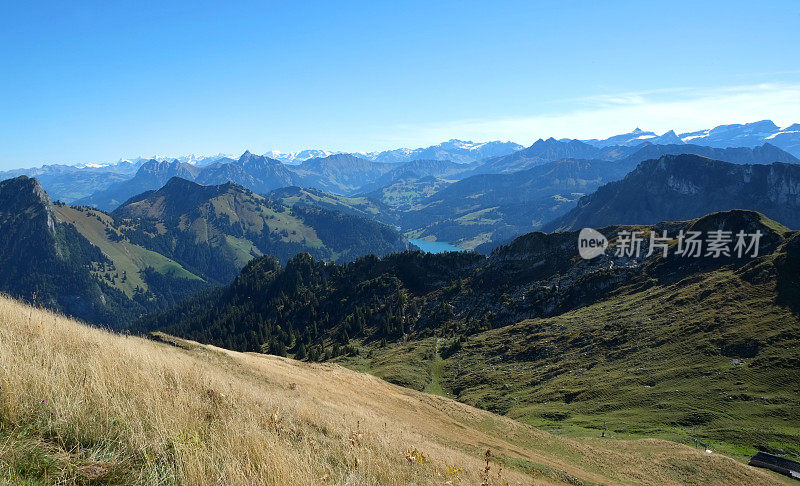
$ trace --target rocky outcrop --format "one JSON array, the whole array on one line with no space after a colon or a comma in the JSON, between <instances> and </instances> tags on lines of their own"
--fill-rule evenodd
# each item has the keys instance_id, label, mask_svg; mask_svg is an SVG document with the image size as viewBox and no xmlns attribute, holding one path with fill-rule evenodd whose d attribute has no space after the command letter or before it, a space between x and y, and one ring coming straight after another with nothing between
<instances>
[{"instance_id":1,"label":"rocky outcrop","mask_svg":"<svg viewBox=\"0 0 800 486\"><path fill-rule=\"evenodd\" d=\"M651 224L661 221L676 221L693 219L712 212L742 209L757 211L792 229L800 228L800 165L783 163L744 165L732 164L694 155L677 155L643 162L623 180L604 185L594 193L579 200L577 207L565 215L544 226L544 231L563 231L591 227L595 228L613 224Z\"/></svg>"}]
</instances>

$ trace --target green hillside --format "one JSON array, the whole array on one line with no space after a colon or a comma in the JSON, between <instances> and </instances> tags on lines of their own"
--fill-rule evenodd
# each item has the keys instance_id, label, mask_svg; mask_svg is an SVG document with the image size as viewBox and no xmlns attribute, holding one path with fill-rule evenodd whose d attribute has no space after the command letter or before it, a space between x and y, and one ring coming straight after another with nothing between
<instances>
[{"instance_id":1,"label":"green hillside","mask_svg":"<svg viewBox=\"0 0 800 486\"><path fill-rule=\"evenodd\" d=\"M164 256L134 244L126 239L119 239L120 231L116 226L114 220L108 214L90 208L55 205L54 211L62 221L73 225L78 232L94 245L98 247L110 261L112 265L95 265L91 273L132 298L137 288L147 290L148 286L141 272L149 268L162 275L167 275L180 279L202 281L201 278L189 272L177 263Z\"/></svg>"},{"instance_id":2,"label":"green hillside","mask_svg":"<svg viewBox=\"0 0 800 486\"><path fill-rule=\"evenodd\" d=\"M766 261L752 268L719 270L706 274L688 277L670 285L656 285L638 292L628 288L601 302L551 318L537 318L475 335L458 344L445 361L444 386L459 400L530 423L559 430L592 429L599 433L607 426L611 434L623 437L658 436L689 443L692 436L713 443L712 448L749 454L758 450L800 452L800 401L796 386L800 377L800 322L796 310L776 303L775 282L763 279L773 263Z\"/></svg>"},{"instance_id":3,"label":"green hillside","mask_svg":"<svg viewBox=\"0 0 800 486\"><path fill-rule=\"evenodd\" d=\"M310 198L327 202L331 207L346 206L355 207L360 201L335 204L335 200L320 192L303 191L296 196L286 195L288 201L263 197L233 183L216 186L204 186L175 177L157 191L150 191L130 200L112 213L124 238L176 261L194 273L220 283L230 282L247 262L258 256L271 255L284 262L296 253L307 252L319 259L335 261L348 261L365 254L373 253L381 255L406 249L409 245L394 229L364 217L335 210L298 204L301 199ZM295 205L287 205L295 199Z\"/></svg>"},{"instance_id":4,"label":"green hillside","mask_svg":"<svg viewBox=\"0 0 800 486\"><path fill-rule=\"evenodd\" d=\"M344 213L366 217L382 221L388 217L385 222L391 221L391 216L386 214L388 208L382 206L375 201L365 197L348 197L324 192L313 188L285 187L266 194L269 199L280 201L284 205L290 207L297 205L308 206L314 206L326 209L340 211Z\"/></svg>"},{"instance_id":5,"label":"green hillside","mask_svg":"<svg viewBox=\"0 0 800 486\"><path fill-rule=\"evenodd\" d=\"M112 214L83 206L71 206L51 201L37 180L23 177L0 182L0 291L91 322L121 328L146 313L164 309L212 285L230 282L251 259L270 253L284 262L299 252L308 252L321 259L347 262L365 254L383 254L408 248L409 244L397 231L385 225L358 215L298 204L293 207L255 194L233 183L216 186L204 186L180 179L172 179L164 188L134 197Z\"/></svg>"},{"instance_id":6,"label":"green hillside","mask_svg":"<svg viewBox=\"0 0 800 486\"><path fill-rule=\"evenodd\" d=\"M423 201L453 182L443 179L431 176L423 177L418 177L414 175L395 179L390 183L368 194L369 197L380 202L396 211L411 211L420 208Z\"/></svg>"},{"instance_id":7,"label":"green hillside","mask_svg":"<svg viewBox=\"0 0 800 486\"><path fill-rule=\"evenodd\" d=\"M272 259L262 258L250 263L230 287L138 322L139 329L155 329L235 349L265 352L312 360L332 360L406 386L454 397L461 401L568 434L611 434L625 436L657 436L686 442L691 436L732 453L748 453L756 448L800 452L800 430L794 418L800 411L800 399L796 390L800 369L798 302L800 298L800 236L752 211L731 211L687 222L666 223L653 227L610 227L602 230L608 237L625 228L649 231L707 231L721 227L763 232L757 258L620 257L611 252L590 262L577 257L577 233L525 235L487 257L466 253L431 255L404 252L383 259L365 258L345 266L317 262L307 255L296 256L284 267ZM612 238L612 250L620 243Z\"/></svg>"},{"instance_id":8,"label":"green hillside","mask_svg":"<svg viewBox=\"0 0 800 486\"><path fill-rule=\"evenodd\" d=\"M110 217L103 213L82 208L74 208L52 202L36 180L23 177L0 182L0 291L15 297L89 321L118 328L146 313L166 308L208 285L165 257L119 239Z\"/></svg>"}]
</instances>

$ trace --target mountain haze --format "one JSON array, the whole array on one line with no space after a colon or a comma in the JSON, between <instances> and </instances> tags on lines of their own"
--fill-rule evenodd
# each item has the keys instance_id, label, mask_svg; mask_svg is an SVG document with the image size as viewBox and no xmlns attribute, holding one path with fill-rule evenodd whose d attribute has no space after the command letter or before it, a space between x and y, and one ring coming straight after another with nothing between
<instances>
[{"instance_id":1,"label":"mountain haze","mask_svg":"<svg viewBox=\"0 0 800 486\"><path fill-rule=\"evenodd\" d=\"M446 142L424 148L412 149L404 148L379 152L356 154L377 162L400 163L418 160L447 160L459 163L469 163L488 158L506 155L523 148L521 145L511 142L496 141L480 143L452 139Z\"/></svg>"},{"instance_id":2,"label":"mountain haze","mask_svg":"<svg viewBox=\"0 0 800 486\"><path fill-rule=\"evenodd\" d=\"M112 184L107 188L75 202L79 205L92 206L104 210L110 210L115 208L137 194L163 186L171 177L180 177L193 180L201 172L199 168L189 164L175 160L161 160L151 159L141 165L132 179L117 182Z\"/></svg>"},{"instance_id":3,"label":"mountain haze","mask_svg":"<svg viewBox=\"0 0 800 486\"><path fill-rule=\"evenodd\" d=\"M185 178L206 185L217 185L232 182L247 188L255 192L262 193L281 187L294 185L297 181L296 176L281 162L268 157L255 155L247 151L236 160L229 162L219 162L211 164L205 167L197 174L196 178Z\"/></svg>"},{"instance_id":4,"label":"mountain haze","mask_svg":"<svg viewBox=\"0 0 800 486\"><path fill-rule=\"evenodd\" d=\"M673 129L659 136L654 132L642 130L638 128L631 132L613 136L603 140L593 139L583 141L589 144L599 147L604 147L616 145L623 146L632 146L645 142L656 144L676 144L687 143L718 148L745 147L754 147L768 143L772 144L783 149L797 157L800 157L800 124L796 123L781 129L772 120L763 120L751 123L720 125L713 128L676 134Z\"/></svg>"},{"instance_id":5,"label":"mountain haze","mask_svg":"<svg viewBox=\"0 0 800 486\"><path fill-rule=\"evenodd\" d=\"M639 127L631 132L624 134L616 135L603 140L594 139L588 140L584 140L584 142L598 147L619 146L634 146L642 143L663 144L661 145L676 144L681 144L685 142L672 130L669 131L660 136L653 132L641 130Z\"/></svg>"}]
</instances>

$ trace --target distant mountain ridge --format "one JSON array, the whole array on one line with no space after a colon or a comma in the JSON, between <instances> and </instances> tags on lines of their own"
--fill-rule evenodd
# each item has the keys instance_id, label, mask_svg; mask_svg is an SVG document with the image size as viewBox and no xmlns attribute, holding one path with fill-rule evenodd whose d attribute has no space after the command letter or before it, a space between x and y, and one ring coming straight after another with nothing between
<instances>
[{"instance_id":1,"label":"distant mountain ridge","mask_svg":"<svg viewBox=\"0 0 800 486\"><path fill-rule=\"evenodd\" d=\"M489 159L473 170L470 174L487 173L509 173L561 159L584 159L607 158L599 148L577 140L558 141L552 137L546 140L540 138L530 146L508 155Z\"/></svg>"},{"instance_id":2,"label":"distant mountain ridge","mask_svg":"<svg viewBox=\"0 0 800 486\"><path fill-rule=\"evenodd\" d=\"M487 161L495 173L480 173L482 166L474 170L477 174L459 180L418 201L415 207L400 215L402 228L420 237L447 241L460 247L485 251L520 234L539 229L545 224L572 209L579 198L593 192L604 184L621 179L643 161L658 158L667 154L694 154L738 164L769 164L775 162L798 164L800 160L782 150L768 144L759 147L721 149L690 144L678 145L657 145L647 144L630 147L614 147L600 148L576 141L558 141L552 139L538 142L527 149L508 156ZM570 153L585 156L595 154L595 159L560 158Z\"/></svg>"},{"instance_id":3,"label":"distant mountain ridge","mask_svg":"<svg viewBox=\"0 0 800 486\"><path fill-rule=\"evenodd\" d=\"M523 146L513 142L494 141L481 143L452 139L446 142L424 148L412 149L403 148L380 152L358 153L362 157L379 162L396 163L408 162L416 160L448 160L459 163L468 163L492 157L505 155L524 148Z\"/></svg>"},{"instance_id":4,"label":"distant mountain ridge","mask_svg":"<svg viewBox=\"0 0 800 486\"><path fill-rule=\"evenodd\" d=\"M800 158L800 124L796 123L782 129L770 120L762 120L756 122L741 124L720 125L713 128L676 134L672 129L660 136L650 131L644 131L638 128L631 132L610 137L602 140L594 139L583 141L596 147L621 146L631 146L646 142L657 144L673 144L688 143L719 148L742 147L753 147L769 143L786 151Z\"/></svg>"},{"instance_id":5,"label":"distant mountain ridge","mask_svg":"<svg viewBox=\"0 0 800 486\"><path fill-rule=\"evenodd\" d=\"M601 140L596 139L584 140L585 143L598 147L621 146L634 146L642 143L663 144L661 145L674 144L680 144L685 142L672 129L660 136L651 131L644 131L637 127L631 132L614 136Z\"/></svg>"},{"instance_id":6,"label":"distant mountain ridge","mask_svg":"<svg viewBox=\"0 0 800 486\"><path fill-rule=\"evenodd\" d=\"M238 158L221 153L214 155L189 155L172 157L164 156L125 158L109 163L84 163L73 165L55 164L38 167L0 171L0 181L22 175L39 178L44 186L54 199L72 203L95 205L104 209L111 209L138 192L133 190L112 189L108 194L94 194L107 189L116 182L121 182L134 176L143 165L155 162L177 162L202 169L212 165L217 169L209 173L203 183L224 183L226 178L256 190L255 185L260 183L269 186L269 182L259 181L259 175L226 165L237 162ZM497 141L480 143L452 140L433 146L414 149L400 149L375 152L349 154L357 157L381 163L399 163L422 159L452 160L461 163L470 163L487 157L507 154L523 147L515 143ZM288 165L298 165L310 159L321 159L334 155L347 154L343 152L314 149L307 149L289 153L272 150L262 155L267 159L278 161ZM171 176L186 176L176 173L166 176L165 182ZM154 189L161 186L153 185L145 190Z\"/></svg>"},{"instance_id":7,"label":"distant mountain ridge","mask_svg":"<svg viewBox=\"0 0 800 486\"><path fill-rule=\"evenodd\" d=\"M603 139L580 139L561 138L560 141L576 140L601 148L616 146L630 147L645 143L664 145L689 143L719 148L738 147L752 147L770 143L800 158L800 122L781 128L769 119L755 122L739 124L719 125L713 128L679 133L672 129L660 135L654 132L637 128L630 132L616 135ZM517 143L506 141L475 142L453 139L435 145L417 148L402 148L368 152L352 152L351 155L379 162L398 163L424 159L449 160L460 163L467 163L490 158L504 156L525 148ZM148 160L173 160L199 166L208 165L224 159L233 160L233 156L220 153L215 155L205 155L163 156L124 158L112 163L88 163L66 166L78 169L96 169L105 172L132 173ZM267 151L264 156L293 166L310 159L327 157L348 152L317 149L304 149L293 152ZM36 168L0 172L0 179L3 174L25 175L32 176Z\"/></svg>"},{"instance_id":8,"label":"distant mountain ridge","mask_svg":"<svg viewBox=\"0 0 800 486\"><path fill-rule=\"evenodd\" d=\"M595 192L579 200L577 206L568 213L544 226L543 231L564 231L607 226L611 224L648 224L668 220L689 220L712 212L741 209L758 211L792 229L800 228L800 165L776 162L768 165L732 164L695 155L684 154L680 155L666 155L658 159L645 161L621 180L604 185Z\"/></svg>"},{"instance_id":9,"label":"distant mountain ridge","mask_svg":"<svg viewBox=\"0 0 800 486\"><path fill-rule=\"evenodd\" d=\"M303 150L286 153L275 150L271 150L265 153L264 155L273 159L279 160L284 163L291 165L296 165L313 158L322 158L338 154L344 153L346 152L334 151L330 151L318 149L305 149Z\"/></svg>"},{"instance_id":10,"label":"distant mountain ridge","mask_svg":"<svg viewBox=\"0 0 800 486\"><path fill-rule=\"evenodd\" d=\"M449 161L465 165L464 170L450 178L460 179L473 174L513 172L562 158L605 159L613 160L626 157L643 144L662 145L679 145L688 144L718 148L755 147L767 143L800 157L800 124L796 123L782 129L767 119L760 122L719 126L711 129L677 134L672 130L661 135L638 128L631 132L602 139L577 140L569 139L541 139L528 148L512 142L473 142L454 139L430 147L354 153L348 155L382 164L397 164L421 160ZM259 192L295 185L309 185L327 191L351 194L376 190L377 186L357 188L351 183L325 179L324 175L304 181L273 166L272 174L261 174L236 165L240 159L221 154L205 156L201 155L123 159L113 163L87 163L76 165L54 165L0 172L0 180L25 175L38 178L52 198L66 202L93 205L109 211L128 198L142 191L159 188L159 184L131 184L138 187L126 190L113 184L132 178L143 165L158 162L179 162L203 171L211 167L198 182L206 184L219 184L231 180ZM290 169L312 159L322 159L347 154L335 151L309 149L290 153L270 151L262 155L265 159L283 163ZM158 182L162 184L172 176L191 177L174 172L164 174ZM439 185L426 184L426 190ZM426 177L415 173L414 178ZM363 186L377 181L369 180ZM407 179L410 174L404 174L402 178Z\"/></svg>"},{"instance_id":11,"label":"distant mountain ridge","mask_svg":"<svg viewBox=\"0 0 800 486\"><path fill-rule=\"evenodd\" d=\"M97 167L82 167L58 164L28 169L18 169L0 172L0 180L11 179L22 175L37 179L48 191L53 200L72 201L90 196L95 193L103 190L114 183L129 180L136 172L138 166L129 165L110 167L103 166Z\"/></svg>"},{"instance_id":12,"label":"distant mountain ridge","mask_svg":"<svg viewBox=\"0 0 800 486\"><path fill-rule=\"evenodd\" d=\"M200 172L201 168L175 160L160 160L152 159L143 163L131 179L117 182L112 184L103 190L76 201L76 204L96 207L103 210L109 210L118 206L134 195L162 186L173 177L180 177L194 180Z\"/></svg>"},{"instance_id":13,"label":"distant mountain ridge","mask_svg":"<svg viewBox=\"0 0 800 486\"><path fill-rule=\"evenodd\" d=\"M214 163L203 168L193 180L201 184L210 185L215 185L233 182L259 193L264 193L276 188L294 185L297 181L295 174L281 162L262 155L256 155L246 150L237 160Z\"/></svg>"},{"instance_id":14,"label":"distant mountain ridge","mask_svg":"<svg viewBox=\"0 0 800 486\"><path fill-rule=\"evenodd\" d=\"M225 158L201 167L176 160L150 160L142 164L132 179L111 184L109 187L90 196L76 201L77 204L97 207L104 210L113 210L131 197L144 192L160 188L172 178L177 177L207 185L215 185L233 182L259 192L267 192L275 188L295 185L298 181L298 177L279 161L263 156L258 156L247 151L236 160Z\"/></svg>"},{"instance_id":15,"label":"distant mountain ridge","mask_svg":"<svg viewBox=\"0 0 800 486\"><path fill-rule=\"evenodd\" d=\"M524 147L513 142L494 141L484 142L475 142L452 139L442 143L426 147L414 148L400 148L381 151L363 152L352 152L350 155L382 163L401 163L424 159L433 160L448 160L460 163L468 163L494 156L505 155ZM283 152L275 150L268 151L264 155L291 165L297 165L310 159L327 157L347 153L342 151L333 151L318 149L305 149L293 152Z\"/></svg>"},{"instance_id":16,"label":"distant mountain ridge","mask_svg":"<svg viewBox=\"0 0 800 486\"><path fill-rule=\"evenodd\" d=\"M373 181L394 168L394 164L372 161L349 154L336 154L325 157L309 159L291 168L301 186L314 188L339 194L354 194L360 187Z\"/></svg>"},{"instance_id":17,"label":"distant mountain ridge","mask_svg":"<svg viewBox=\"0 0 800 486\"><path fill-rule=\"evenodd\" d=\"M562 159L584 159L619 160L627 158L643 160L648 157L656 157L666 154L692 153L730 161L736 163L745 163L760 160L766 163L775 162L800 163L800 159L785 151L769 143L753 147L718 148L704 145L679 143L675 144L658 144L644 142L633 145L610 145L598 146L576 140L558 140L551 138L546 140L540 139L529 147L506 156L488 159L471 170L464 173L465 175L511 173L527 169L536 166Z\"/></svg>"}]
</instances>

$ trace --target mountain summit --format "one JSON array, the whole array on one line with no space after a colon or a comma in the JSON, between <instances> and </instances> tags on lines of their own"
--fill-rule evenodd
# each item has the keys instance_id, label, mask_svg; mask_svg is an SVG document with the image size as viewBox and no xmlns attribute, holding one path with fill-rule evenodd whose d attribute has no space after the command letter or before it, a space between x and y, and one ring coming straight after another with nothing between
<instances>
[{"instance_id":1,"label":"mountain summit","mask_svg":"<svg viewBox=\"0 0 800 486\"><path fill-rule=\"evenodd\" d=\"M380 255L409 248L408 242L394 229L363 217L320 208L284 205L280 202L257 194L233 182L209 186L178 178L172 178L160 189L133 197L111 214L124 229L125 236L147 248L169 257L193 272L217 282L228 283L250 259L267 253L284 262L299 252L307 252L320 259L345 262L371 252ZM245 164L272 164L268 158L244 155Z\"/></svg>"},{"instance_id":2,"label":"mountain summit","mask_svg":"<svg viewBox=\"0 0 800 486\"><path fill-rule=\"evenodd\" d=\"M713 128L676 134L673 129L660 136L653 132L642 130L638 128L631 132L613 136L602 140L594 139L583 141L597 147L624 146L633 146L646 142L659 145L688 143L719 148L744 147L755 147L766 143L770 143L800 158L800 124L794 124L782 129L770 120L762 120L752 123L720 125Z\"/></svg>"}]
</instances>

